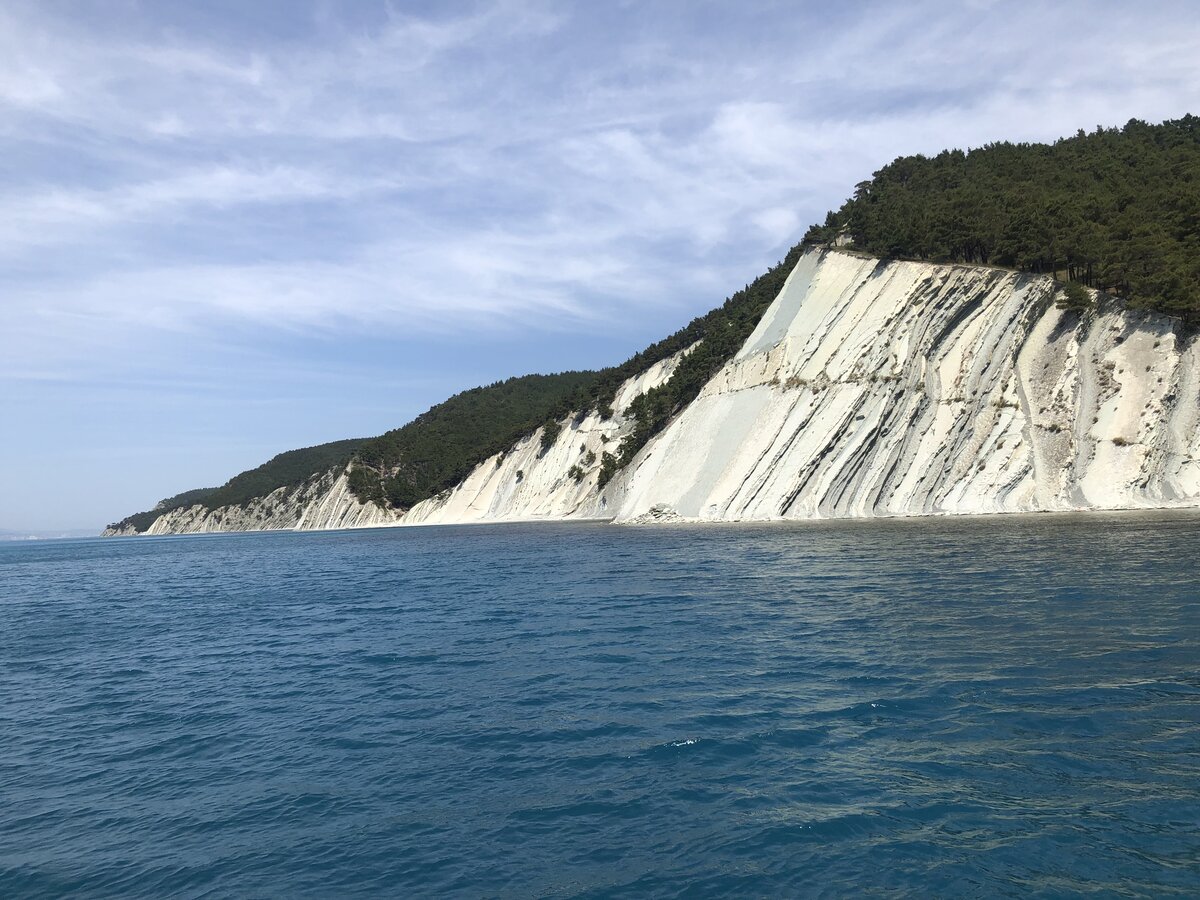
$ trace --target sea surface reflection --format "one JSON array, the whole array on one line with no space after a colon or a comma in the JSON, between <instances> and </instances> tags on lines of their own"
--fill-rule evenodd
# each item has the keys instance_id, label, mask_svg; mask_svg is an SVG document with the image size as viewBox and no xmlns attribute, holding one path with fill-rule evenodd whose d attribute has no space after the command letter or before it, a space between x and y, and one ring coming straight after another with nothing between
<instances>
[{"instance_id":1,"label":"sea surface reflection","mask_svg":"<svg viewBox=\"0 0 1200 900\"><path fill-rule=\"evenodd\" d=\"M353 893L484 896L835 895L872 890L927 895L1107 892L1200 894L1200 516L1131 514L668 528L532 525L53 542L0 546L0 894L328 896Z\"/></svg>"}]
</instances>

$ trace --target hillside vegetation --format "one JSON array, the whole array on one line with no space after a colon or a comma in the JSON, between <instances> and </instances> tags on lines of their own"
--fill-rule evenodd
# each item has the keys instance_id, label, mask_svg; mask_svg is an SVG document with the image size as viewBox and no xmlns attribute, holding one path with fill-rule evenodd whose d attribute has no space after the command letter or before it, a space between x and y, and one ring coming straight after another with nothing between
<instances>
[{"instance_id":1,"label":"hillside vegetation","mask_svg":"<svg viewBox=\"0 0 1200 900\"><path fill-rule=\"evenodd\" d=\"M350 478L350 488L359 499L404 510L444 489L454 486L483 460L510 447L517 440L567 408L568 399L593 385L599 374L593 371L579 371L550 375L528 375L461 392L424 413L407 424L363 443L358 449Z\"/></svg>"},{"instance_id":2,"label":"hillside vegetation","mask_svg":"<svg viewBox=\"0 0 1200 900\"><path fill-rule=\"evenodd\" d=\"M131 525L139 532L143 532L163 513L200 504L210 509L231 505L243 505L256 497L264 496L281 487L297 487L312 477L348 463L356 449L363 443L363 439L348 439L284 452L256 468L240 473L221 487L190 490L160 501L154 509L129 516L108 527L119 530Z\"/></svg>"},{"instance_id":3,"label":"hillside vegetation","mask_svg":"<svg viewBox=\"0 0 1200 900\"><path fill-rule=\"evenodd\" d=\"M190 507L203 501L206 497L214 492L217 488L201 488L187 491L161 500L153 509L143 512L137 513L109 526L113 529L123 529L131 526L138 532L145 532L161 514L172 510Z\"/></svg>"},{"instance_id":4,"label":"hillside vegetation","mask_svg":"<svg viewBox=\"0 0 1200 900\"><path fill-rule=\"evenodd\" d=\"M1196 322L1200 319L1200 118L1191 115L1155 126L1133 119L1122 128L1100 128L1049 144L993 143L972 151L947 150L931 158L919 155L898 158L858 185L851 199L806 234L805 243L828 243L846 234L856 248L881 257L988 264L1048 274L1118 294L1132 303Z\"/></svg>"}]
</instances>

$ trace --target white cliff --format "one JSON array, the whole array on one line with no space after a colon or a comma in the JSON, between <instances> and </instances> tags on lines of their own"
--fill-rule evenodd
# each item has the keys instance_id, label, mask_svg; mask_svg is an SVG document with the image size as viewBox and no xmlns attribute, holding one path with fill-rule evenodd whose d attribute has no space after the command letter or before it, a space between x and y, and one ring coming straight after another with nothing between
<instances>
[{"instance_id":1,"label":"white cliff","mask_svg":"<svg viewBox=\"0 0 1200 900\"><path fill-rule=\"evenodd\" d=\"M420 503L405 513L361 502L350 492L347 471L330 471L296 488L281 488L246 505L208 509L200 504L162 514L144 534L150 535L291 529L314 530L402 525L577 518L611 518L606 496L596 491L597 474L604 451L614 452L631 425L624 416L630 403L643 392L668 380L689 348L654 365L620 385L612 403L613 415L605 420L597 411L561 420L557 440L543 452L540 428L503 453L488 458L454 489ZM130 533L109 530L111 537ZM571 473L572 467L578 467L578 480Z\"/></svg>"},{"instance_id":2,"label":"white cliff","mask_svg":"<svg viewBox=\"0 0 1200 900\"><path fill-rule=\"evenodd\" d=\"M634 397L670 378L683 354L662 361L620 387L610 420L591 412L563 421L556 442L543 452L540 430L479 465L455 488L402 513L361 503L350 493L345 472L329 472L296 489L281 489L242 508L176 510L157 519L148 534L287 528L311 529L549 519L612 518L619 522L764 520L1198 506L1200 497L1200 341L1183 343L1172 319L1127 309L1105 296L1083 318L1053 307L1053 280L989 268L878 261L838 251L806 253L744 347L602 492L596 487L601 455L616 449L631 426L625 415Z\"/></svg>"},{"instance_id":3,"label":"white cliff","mask_svg":"<svg viewBox=\"0 0 1200 900\"><path fill-rule=\"evenodd\" d=\"M395 524L400 518L398 513L358 501L349 490L345 471L320 474L297 488L280 488L265 497L257 498L244 506L226 506L210 510L201 505L174 510L159 517L144 533L148 535L294 529L312 530L365 527Z\"/></svg>"},{"instance_id":4,"label":"white cliff","mask_svg":"<svg viewBox=\"0 0 1200 900\"><path fill-rule=\"evenodd\" d=\"M878 261L836 252L806 254L741 351L631 464L610 491L618 520L637 520L653 508L691 519L722 521L1164 507L1200 504L1200 343L1182 344L1169 318L1126 310L1108 299L1082 319L1053 307L1053 281L989 268Z\"/></svg>"},{"instance_id":5,"label":"white cliff","mask_svg":"<svg viewBox=\"0 0 1200 900\"><path fill-rule=\"evenodd\" d=\"M403 519L403 524L447 524L486 521L523 521L543 519L612 518L607 491L598 493L596 483L603 452L616 453L619 443L632 427L625 414L631 402L642 393L669 380L679 362L692 348L687 348L621 384L612 403L613 417L605 420L595 411L561 421L561 430L554 444L542 453L540 429L502 454L491 457L475 468L467 478L447 494L419 503ZM568 473L574 465L583 475L578 481Z\"/></svg>"}]
</instances>

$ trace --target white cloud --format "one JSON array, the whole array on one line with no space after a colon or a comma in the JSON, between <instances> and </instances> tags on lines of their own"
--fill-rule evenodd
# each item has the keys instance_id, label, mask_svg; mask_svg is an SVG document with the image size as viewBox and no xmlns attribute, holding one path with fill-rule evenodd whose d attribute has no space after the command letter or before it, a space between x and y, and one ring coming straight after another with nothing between
<instances>
[{"instance_id":1,"label":"white cloud","mask_svg":"<svg viewBox=\"0 0 1200 900\"><path fill-rule=\"evenodd\" d=\"M0 139L24 149L0 192L0 258L5 316L23 336L16 356L104 358L95 349L152 340L154 328L216 333L229 321L272 329L486 330L517 321L560 330L622 321L631 302L704 308L773 259L870 171L894 155L1002 139L1046 139L1098 123L1178 115L1200 100L1200 30L1182 8L1154 15L1113 6L1084 18L1071 6L922 4L833 11L822 7L748 10L739 28L708 27L703 9L681 6L666 16L632 6L613 14L501 0L433 19L392 12L369 24L342 21L337 6L325 7L318 35L303 41L236 40L154 24L129 31L87 27L25 5L0 15ZM1069 33L1073 39L1049 45L1041 35ZM1112 53L1096 52L1118 30Z\"/></svg>"},{"instance_id":2,"label":"white cloud","mask_svg":"<svg viewBox=\"0 0 1200 900\"><path fill-rule=\"evenodd\" d=\"M330 172L284 165L250 168L225 164L177 171L166 178L123 184L106 189L53 187L29 193L0 197L0 257L15 250L29 251L29 245L57 245L77 241L108 225L119 226L142 225L159 227L197 207L222 209L263 204L324 200L345 200L392 190L402 185L398 180L381 177L364 177L348 172Z\"/></svg>"}]
</instances>

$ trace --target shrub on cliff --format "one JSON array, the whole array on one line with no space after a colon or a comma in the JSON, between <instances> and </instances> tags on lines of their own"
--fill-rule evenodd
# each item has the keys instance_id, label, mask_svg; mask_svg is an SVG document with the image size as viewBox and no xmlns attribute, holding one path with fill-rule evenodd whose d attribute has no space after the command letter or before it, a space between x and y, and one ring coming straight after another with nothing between
<instances>
[{"instance_id":1,"label":"shrub on cliff","mask_svg":"<svg viewBox=\"0 0 1200 900\"><path fill-rule=\"evenodd\" d=\"M601 457L601 463L598 475L598 487L603 488L612 478L618 469L618 459L611 453L604 451Z\"/></svg>"},{"instance_id":2,"label":"shrub on cliff","mask_svg":"<svg viewBox=\"0 0 1200 900\"><path fill-rule=\"evenodd\" d=\"M1092 297L1088 290L1077 282L1068 282L1061 285L1056 301L1056 306L1061 309L1077 313L1081 313L1089 309L1092 305Z\"/></svg>"},{"instance_id":3,"label":"shrub on cliff","mask_svg":"<svg viewBox=\"0 0 1200 900\"><path fill-rule=\"evenodd\" d=\"M561 433L562 427L559 420L555 419L546 422L543 426L540 441L540 454L544 454L553 447Z\"/></svg>"}]
</instances>

